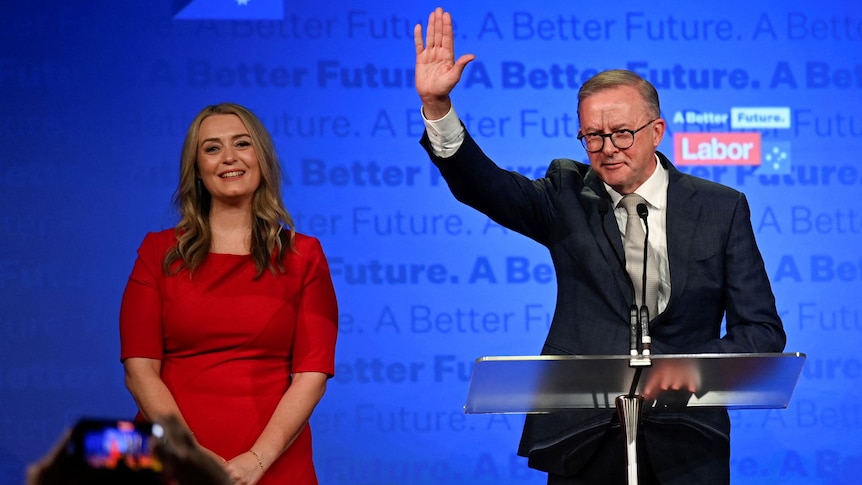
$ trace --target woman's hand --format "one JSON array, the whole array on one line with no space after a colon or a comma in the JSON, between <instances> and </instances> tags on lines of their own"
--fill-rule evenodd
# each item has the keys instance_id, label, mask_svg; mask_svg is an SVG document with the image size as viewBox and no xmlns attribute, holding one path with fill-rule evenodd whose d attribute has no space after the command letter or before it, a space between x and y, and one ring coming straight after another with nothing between
<instances>
[{"instance_id":1,"label":"woman's hand","mask_svg":"<svg viewBox=\"0 0 862 485\"><path fill-rule=\"evenodd\" d=\"M253 485L259 482L263 475L265 470L263 461L258 461L260 457L255 455L252 451L248 451L237 456L227 462L226 468L230 477L235 484L244 485Z\"/></svg>"}]
</instances>

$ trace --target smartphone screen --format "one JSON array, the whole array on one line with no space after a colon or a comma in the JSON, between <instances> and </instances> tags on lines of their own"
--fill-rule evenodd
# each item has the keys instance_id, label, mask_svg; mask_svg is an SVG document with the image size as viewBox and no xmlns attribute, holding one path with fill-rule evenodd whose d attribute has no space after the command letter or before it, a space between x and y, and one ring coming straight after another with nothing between
<instances>
[{"instance_id":1,"label":"smartphone screen","mask_svg":"<svg viewBox=\"0 0 862 485\"><path fill-rule=\"evenodd\" d=\"M73 434L74 453L91 467L95 469L128 470L133 471L146 470L161 471L161 465L151 452L154 441L164 434L159 425L118 420L99 420L87 419L79 422Z\"/></svg>"}]
</instances>

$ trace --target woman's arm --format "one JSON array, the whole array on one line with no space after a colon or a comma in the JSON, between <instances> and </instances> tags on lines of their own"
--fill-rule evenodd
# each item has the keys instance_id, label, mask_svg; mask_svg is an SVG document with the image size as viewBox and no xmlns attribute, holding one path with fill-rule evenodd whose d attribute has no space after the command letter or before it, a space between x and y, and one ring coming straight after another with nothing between
<instances>
[{"instance_id":1,"label":"woman's arm","mask_svg":"<svg viewBox=\"0 0 862 485\"><path fill-rule=\"evenodd\" d=\"M304 238L297 241L297 250L307 265L303 273L302 289L297 311L297 319L290 364L293 370L290 384L281 398L267 424L250 449L230 460L227 466L231 476L238 484L256 484L263 474L294 442L307 424L313 411L325 392L327 381L334 371L334 358L338 319L337 303L328 265L320 243L316 239Z\"/></svg>"},{"instance_id":2,"label":"woman's arm","mask_svg":"<svg viewBox=\"0 0 862 485\"><path fill-rule=\"evenodd\" d=\"M188 427L174 398L160 377L161 361L156 359L134 357L125 359L124 364L126 386L136 402L139 410L149 422L164 416L176 416L184 426Z\"/></svg>"},{"instance_id":3,"label":"woman's arm","mask_svg":"<svg viewBox=\"0 0 862 485\"><path fill-rule=\"evenodd\" d=\"M172 394L160 377L161 360L135 357L125 359L123 363L125 371L125 383L137 404L138 408L146 420L153 422L174 417L188 430L188 426ZM227 460L199 444L192 433L191 438L193 442L220 464L225 464Z\"/></svg>"},{"instance_id":4,"label":"woman's arm","mask_svg":"<svg viewBox=\"0 0 862 485\"><path fill-rule=\"evenodd\" d=\"M183 425L187 425L181 414L175 399L162 380L160 373L164 350L164 338L162 324L162 296L161 281L164 277L161 268L161 261L168 238L174 237L163 233L148 233L138 250L138 256L123 294L120 310L120 338L121 348L120 357L124 366L126 386L132 395L144 417L151 421L164 416L172 415L177 417Z\"/></svg>"},{"instance_id":5,"label":"woman's arm","mask_svg":"<svg viewBox=\"0 0 862 485\"><path fill-rule=\"evenodd\" d=\"M279 402L272 416L263 431L250 450L235 457L228 462L228 470L231 477L235 482L243 484L253 484L258 482L264 473L294 442L308 422L313 411L325 392L328 375L318 372L301 372L293 375L291 384Z\"/></svg>"}]
</instances>

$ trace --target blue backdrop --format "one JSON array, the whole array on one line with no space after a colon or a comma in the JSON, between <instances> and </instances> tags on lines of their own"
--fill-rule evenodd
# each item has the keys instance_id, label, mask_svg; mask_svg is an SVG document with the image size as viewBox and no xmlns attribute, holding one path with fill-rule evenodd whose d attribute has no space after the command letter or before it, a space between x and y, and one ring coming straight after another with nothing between
<instances>
[{"instance_id":1,"label":"blue backdrop","mask_svg":"<svg viewBox=\"0 0 862 485\"><path fill-rule=\"evenodd\" d=\"M436 5L425 1L329 2L266 0L4 2L0 10L0 135L2 154L0 245L0 484L21 484L25 465L43 454L67 426L83 415L132 417L136 407L125 389L118 354L118 306L143 233L172 226L177 221L169 202L177 180L180 145L189 121L203 105L230 100L251 107L272 131L287 178L283 193L301 231L320 238L329 257L342 313L335 376L312 420L317 466L322 484L540 484L545 479L515 456L522 416L465 416L462 411L473 359L485 355L538 354L553 311L556 283L544 248L504 229L455 202L417 142L422 130L413 80L412 30ZM752 219L788 334L788 349L810 356L788 409L733 412L732 472L735 483L851 483L862 471L860 281L862 150L862 11L856 2L729 0L718 2L457 1L452 4L459 53L477 53L453 99L473 135L499 164L539 177L553 157L587 158L574 137L576 92L583 80L601 69L634 68L657 85L670 132L660 148L680 165L690 159L673 144L692 133L713 133L727 144L741 133L753 133L760 159L680 167L745 191L752 205Z\"/></svg>"}]
</instances>

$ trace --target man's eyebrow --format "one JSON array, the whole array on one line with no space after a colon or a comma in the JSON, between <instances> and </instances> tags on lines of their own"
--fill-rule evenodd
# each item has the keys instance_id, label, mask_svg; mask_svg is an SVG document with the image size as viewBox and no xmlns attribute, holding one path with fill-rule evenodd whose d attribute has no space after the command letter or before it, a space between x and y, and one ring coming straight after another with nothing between
<instances>
[{"instance_id":1,"label":"man's eyebrow","mask_svg":"<svg viewBox=\"0 0 862 485\"><path fill-rule=\"evenodd\" d=\"M583 130L586 135L593 134L603 134L612 133L624 130L633 130L633 128L627 128L631 123L626 122L612 125L611 126L610 131L606 132L600 131L589 131Z\"/></svg>"}]
</instances>

